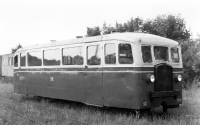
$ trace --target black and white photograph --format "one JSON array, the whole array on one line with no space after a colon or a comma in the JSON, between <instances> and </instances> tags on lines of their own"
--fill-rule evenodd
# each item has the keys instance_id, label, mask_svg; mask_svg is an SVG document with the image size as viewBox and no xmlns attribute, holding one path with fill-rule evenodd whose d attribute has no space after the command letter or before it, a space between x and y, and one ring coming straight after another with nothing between
<instances>
[{"instance_id":1,"label":"black and white photograph","mask_svg":"<svg viewBox=\"0 0 200 125\"><path fill-rule=\"evenodd\" d=\"M72 0L0 0L0 115L0 125L200 125L200 0Z\"/></svg>"}]
</instances>

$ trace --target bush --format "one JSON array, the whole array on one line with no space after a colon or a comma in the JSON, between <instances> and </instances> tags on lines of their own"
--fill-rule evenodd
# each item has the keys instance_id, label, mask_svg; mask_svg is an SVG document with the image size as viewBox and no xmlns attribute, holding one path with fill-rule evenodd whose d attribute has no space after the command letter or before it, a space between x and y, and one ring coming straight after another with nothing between
<instances>
[{"instance_id":1,"label":"bush","mask_svg":"<svg viewBox=\"0 0 200 125\"><path fill-rule=\"evenodd\" d=\"M199 39L195 39L195 40L190 39L189 41L182 42L181 44L182 52L183 68L183 83L184 81L183 86L184 88L188 86L190 86L194 83L197 83L199 81L200 77L199 78L200 70L200 55L199 51L200 47L199 48L200 44L200 43Z\"/></svg>"}]
</instances>

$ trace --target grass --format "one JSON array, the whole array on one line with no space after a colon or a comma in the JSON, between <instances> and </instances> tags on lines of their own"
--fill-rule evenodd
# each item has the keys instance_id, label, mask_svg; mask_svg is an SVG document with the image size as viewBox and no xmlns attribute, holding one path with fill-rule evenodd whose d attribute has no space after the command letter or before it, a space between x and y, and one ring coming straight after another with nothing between
<instances>
[{"instance_id":1,"label":"grass","mask_svg":"<svg viewBox=\"0 0 200 125\"><path fill-rule=\"evenodd\" d=\"M95 125L162 125L160 124L167 125L196 125L200 124L200 87L199 89L195 86L188 90L183 90L183 103L181 107L173 109L169 109L169 114L163 114L160 108L157 108L155 113L152 117L147 115L139 119L136 118L134 112L130 110L111 108L101 108L89 106L82 104L74 102L59 100L53 100L49 99L37 98L30 96L17 95L13 94L13 85L10 83L4 83L0 82L0 95L7 98L14 100L21 103L15 103L11 101L0 98L0 105L5 106L13 111L1 109L0 107L0 125L37 125L40 123L43 125L84 125L85 123ZM12 111L22 114L28 118L21 117ZM29 118L37 122L31 122L33 121L26 119ZM81 122L77 121L83 121Z\"/></svg>"}]
</instances>

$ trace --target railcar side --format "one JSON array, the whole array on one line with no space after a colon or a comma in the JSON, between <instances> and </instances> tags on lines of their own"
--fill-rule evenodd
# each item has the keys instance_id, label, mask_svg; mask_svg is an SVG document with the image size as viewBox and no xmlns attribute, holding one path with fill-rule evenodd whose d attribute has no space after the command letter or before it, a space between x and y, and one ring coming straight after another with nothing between
<instances>
[{"instance_id":1,"label":"railcar side","mask_svg":"<svg viewBox=\"0 0 200 125\"><path fill-rule=\"evenodd\" d=\"M152 35L131 33L123 33L121 34L114 34L103 36L99 36L91 38L86 38L64 42L50 44L24 48L15 53L14 84L14 89L15 93L48 97L76 101L92 105L137 109L148 109L162 105L166 108L175 107L179 106L182 102L181 80L182 70L182 63L180 47L177 42L164 38Z\"/></svg>"}]
</instances>

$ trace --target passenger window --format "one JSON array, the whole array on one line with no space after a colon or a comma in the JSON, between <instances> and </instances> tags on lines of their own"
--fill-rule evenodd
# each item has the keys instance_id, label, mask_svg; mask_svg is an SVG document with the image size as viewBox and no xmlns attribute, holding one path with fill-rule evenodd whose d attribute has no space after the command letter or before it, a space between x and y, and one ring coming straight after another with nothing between
<instances>
[{"instance_id":1,"label":"passenger window","mask_svg":"<svg viewBox=\"0 0 200 125\"><path fill-rule=\"evenodd\" d=\"M168 61L169 60L168 57L168 47L156 46L154 46L154 50L155 60L159 60Z\"/></svg>"},{"instance_id":2,"label":"passenger window","mask_svg":"<svg viewBox=\"0 0 200 125\"><path fill-rule=\"evenodd\" d=\"M126 43L120 43L119 46L119 63L122 64L132 64L133 62L132 49L130 44Z\"/></svg>"},{"instance_id":3,"label":"passenger window","mask_svg":"<svg viewBox=\"0 0 200 125\"><path fill-rule=\"evenodd\" d=\"M172 48L171 49L171 54L172 62L175 63L179 63L179 57L178 48L174 48L176 47Z\"/></svg>"},{"instance_id":4,"label":"passenger window","mask_svg":"<svg viewBox=\"0 0 200 125\"><path fill-rule=\"evenodd\" d=\"M106 44L105 47L105 64L116 64L116 57L115 44Z\"/></svg>"},{"instance_id":5,"label":"passenger window","mask_svg":"<svg viewBox=\"0 0 200 125\"><path fill-rule=\"evenodd\" d=\"M151 46L143 46L141 47L142 51L142 55L143 61L145 63L152 63L152 59L151 50Z\"/></svg>"},{"instance_id":6,"label":"passenger window","mask_svg":"<svg viewBox=\"0 0 200 125\"><path fill-rule=\"evenodd\" d=\"M62 52L63 61L63 65L83 65L83 56L82 47L73 47L69 48L64 48Z\"/></svg>"},{"instance_id":7,"label":"passenger window","mask_svg":"<svg viewBox=\"0 0 200 125\"><path fill-rule=\"evenodd\" d=\"M101 50L99 45L91 45L93 46L88 46L87 49L87 64L90 65L100 65L101 63Z\"/></svg>"},{"instance_id":8,"label":"passenger window","mask_svg":"<svg viewBox=\"0 0 200 125\"><path fill-rule=\"evenodd\" d=\"M13 57L9 57L9 65L12 66L13 64Z\"/></svg>"},{"instance_id":9,"label":"passenger window","mask_svg":"<svg viewBox=\"0 0 200 125\"><path fill-rule=\"evenodd\" d=\"M18 56L17 54L14 58L14 67L18 67Z\"/></svg>"},{"instance_id":10,"label":"passenger window","mask_svg":"<svg viewBox=\"0 0 200 125\"><path fill-rule=\"evenodd\" d=\"M38 51L34 51L36 52L30 52L26 55L28 55L28 66L41 66L42 64L42 52Z\"/></svg>"},{"instance_id":11,"label":"passenger window","mask_svg":"<svg viewBox=\"0 0 200 125\"><path fill-rule=\"evenodd\" d=\"M6 58L5 56L3 59L3 65L7 65Z\"/></svg>"},{"instance_id":12,"label":"passenger window","mask_svg":"<svg viewBox=\"0 0 200 125\"><path fill-rule=\"evenodd\" d=\"M49 50L44 50L43 54L44 52L44 58L43 62L45 66L60 65L60 49L53 49Z\"/></svg>"},{"instance_id":13,"label":"passenger window","mask_svg":"<svg viewBox=\"0 0 200 125\"><path fill-rule=\"evenodd\" d=\"M23 66L21 67L26 66L26 53L21 53L20 56L20 66Z\"/></svg>"}]
</instances>

